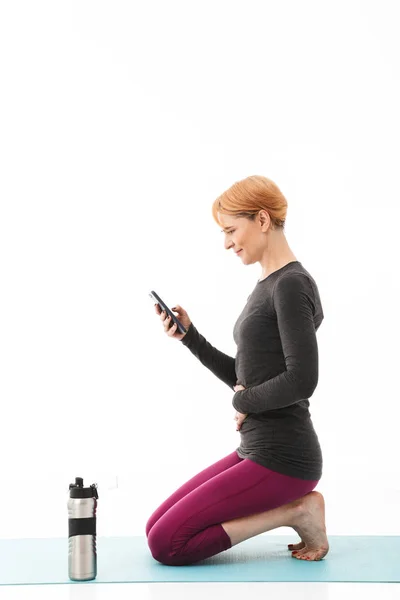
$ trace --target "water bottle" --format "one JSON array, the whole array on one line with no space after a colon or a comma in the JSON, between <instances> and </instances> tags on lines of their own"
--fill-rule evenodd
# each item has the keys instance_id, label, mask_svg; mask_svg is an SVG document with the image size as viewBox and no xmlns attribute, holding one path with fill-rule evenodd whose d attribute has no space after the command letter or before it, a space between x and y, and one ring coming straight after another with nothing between
<instances>
[{"instance_id":1,"label":"water bottle","mask_svg":"<svg viewBox=\"0 0 400 600\"><path fill-rule=\"evenodd\" d=\"M95 579L97 575L96 529L96 514L98 494L97 491L97 484L93 484L88 487L83 487L83 478L75 477L75 483L69 485L68 513L69 521L68 566L68 574L70 579L74 581L86 581Z\"/></svg>"}]
</instances>

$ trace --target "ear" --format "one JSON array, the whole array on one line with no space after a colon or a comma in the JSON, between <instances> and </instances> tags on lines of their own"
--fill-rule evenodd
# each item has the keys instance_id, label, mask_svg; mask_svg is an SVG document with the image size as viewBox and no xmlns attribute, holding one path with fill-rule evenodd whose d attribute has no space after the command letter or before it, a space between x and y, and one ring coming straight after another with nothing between
<instances>
[{"instance_id":1,"label":"ear","mask_svg":"<svg viewBox=\"0 0 400 600\"><path fill-rule=\"evenodd\" d=\"M265 210L263 209L259 211L258 219L261 226L266 225L270 226L271 219L269 213Z\"/></svg>"}]
</instances>

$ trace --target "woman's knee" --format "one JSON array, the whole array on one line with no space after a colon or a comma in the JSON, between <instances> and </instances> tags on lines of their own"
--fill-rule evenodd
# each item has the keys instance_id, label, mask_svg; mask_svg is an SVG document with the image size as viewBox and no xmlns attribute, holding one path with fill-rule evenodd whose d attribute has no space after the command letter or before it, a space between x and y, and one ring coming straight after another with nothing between
<instances>
[{"instance_id":1,"label":"woman's knee","mask_svg":"<svg viewBox=\"0 0 400 600\"><path fill-rule=\"evenodd\" d=\"M158 520L153 517L155 516L151 516L148 520L145 527L145 533L147 538L148 538L151 530L157 521Z\"/></svg>"},{"instance_id":2,"label":"woman's knee","mask_svg":"<svg viewBox=\"0 0 400 600\"><path fill-rule=\"evenodd\" d=\"M166 544L166 537L161 530L154 525L154 526L149 529L147 542L151 553L154 559L163 564L168 564L168 557L170 553L170 549L169 544ZM146 529L147 532L147 526Z\"/></svg>"}]
</instances>

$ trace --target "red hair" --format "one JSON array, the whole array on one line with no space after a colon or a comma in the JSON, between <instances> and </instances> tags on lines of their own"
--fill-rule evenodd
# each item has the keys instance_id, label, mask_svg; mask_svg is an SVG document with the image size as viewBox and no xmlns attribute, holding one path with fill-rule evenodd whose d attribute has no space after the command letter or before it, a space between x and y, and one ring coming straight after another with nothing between
<instances>
[{"instance_id":1,"label":"red hair","mask_svg":"<svg viewBox=\"0 0 400 600\"><path fill-rule=\"evenodd\" d=\"M229 214L238 217L245 217L253 221L260 210L266 210L270 217L273 229L280 228L284 228L287 211L287 203L286 199L278 187L272 180L262 176L254 175L236 182L216 199L212 206L212 214L214 219L218 225L222 226L218 218L218 212L224 214Z\"/></svg>"}]
</instances>

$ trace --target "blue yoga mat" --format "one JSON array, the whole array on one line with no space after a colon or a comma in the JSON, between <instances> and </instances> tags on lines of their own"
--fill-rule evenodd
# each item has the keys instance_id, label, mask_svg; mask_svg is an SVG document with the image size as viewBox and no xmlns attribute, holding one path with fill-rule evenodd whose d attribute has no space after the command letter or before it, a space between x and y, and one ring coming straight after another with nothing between
<instances>
[{"instance_id":1,"label":"blue yoga mat","mask_svg":"<svg viewBox=\"0 0 400 600\"><path fill-rule=\"evenodd\" d=\"M192 565L184 566L169 566L159 563L152 557L145 536L125 537L97 537L97 578L85 584L99 583L162 582L400 582L400 536L329 536L330 551L322 561L304 561L293 558L286 545L300 541L296 536L259 535L244 541L217 555ZM55 584L75 584L68 577L68 538L63 538L0 539L0 585Z\"/></svg>"}]
</instances>

